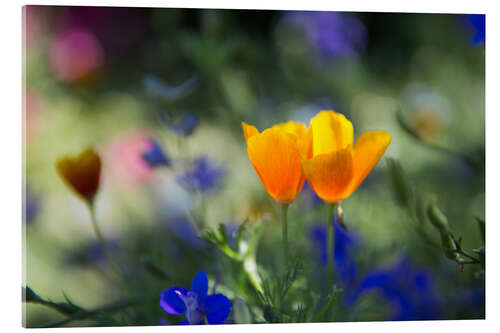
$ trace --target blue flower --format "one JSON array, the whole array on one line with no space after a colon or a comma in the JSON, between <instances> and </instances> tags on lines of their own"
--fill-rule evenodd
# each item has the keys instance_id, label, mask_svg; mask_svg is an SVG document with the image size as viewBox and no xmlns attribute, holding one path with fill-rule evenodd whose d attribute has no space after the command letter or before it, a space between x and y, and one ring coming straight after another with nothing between
<instances>
[{"instance_id":1,"label":"blue flower","mask_svg":"<svg viewBox=\"0 0 500 333\"><path fill-rule=\"evenodd\" d=\"M376 292L390 304L393 310L392 320L429 320L442 318L442 311L433 282L430 275L427 271L418 268L413 265L408 258L405 257L393 266L385 269L375 270L365 276L359 285L356 291L350 295L350 303L353 304L359 297L372 291Z\"/></svg>"},{"instance_id":2,"label":"blue flower","mask_svg":"<svg viewBox=\"0 0 500 333\"><path fill-rule=\"evenodd\" d=\"M195 76L193 76L184 82L177 86L171 86L165 83L164 81L153 75L146 75L143 79L143 84L148 93L152 96L158 96L166 100L172 101L184 98L193 91L194 87L198 84L198 78Z\"/></svg>"},{"instance_id":3,"label":"blue flower","mask_svg":"<svg viewBox=\"0 0 500 333\"><path fill-rule=\"evenodd\" d=\"M187 218L183 217L177 217L169 220L168 225L171 232L178 238L192 247L196 249L201 249L207 244L200 236L199 238L198 232L194 226L190 222Z\"/></svg>"},{"instance_id":4,"label":"blue flower","mask_svg":"<svg viewBox=\"0 0 500 333\"><path fill-rule=\"evenodd\" d=\"M171 162L157 141L152 138L148 138L148 146L146 151L142 153L142 157L145 162L152 168L163 166L170 166Z\"/></svg>"},{"instance_id":5,"label":"blue flower","mask_svg":"<svg viewBox=\"0 0 500 333\"><path fill-rule=\"evenodd\" d=\"M234 220L232 220L225 223L224 223L230 247L234 249L237 246L236 241L236 234L239 228L238 222Z\"/></svg>"},{"instance_id":6,"label":"blue flower","mask_svg":"<svg viewBox=\"0 0 500 333\"><path fill-rule=\"evenodd\" d=\"M354 56L365 47L367 38L366 28L360 20L352 16L337 12L317 11L312 11L304 12L299 11L295 12L287 12L285 17L304 31L309 41L320 53L324 58L345 57Z\"/></svg>"},{"instance_id":7,"label":"blue flower","mask_svg":"<svg viewBox=\"0 0 500 333\"><path fill-rule=\"evenodd\" d=\"M30 225L34 222L37 217L40 210L40 202L38 196L36 196L29 186L26 186L26 193L23 202L23 217L24 215L23 221L27 224L25 225Z\"/></svg>"},{"instance_id":8,"label":"blue flower","mask_svg":"<svg viewBox=\"0 0 500 333\"><path fill-rule=\"evenodd\" d=\"M168 114L164 113L158 113L158 116L161 123L169 129L173 131L177 134L186 137L191 135L200 123L200 119L198 115L193 113L188 113L179 118L174 121Z\"/></svg>"},{"instance_id":9,"label":"blue flower","mask_svg":"<svg viewBox=\"0 0 500 333\"><path fill-rule=\"evenodd\" d=\"M350 285L355 282L357 275L357 266L354 257L354 251L359 247L360 243L359 239L355 232L351 229L348 233L340 224L335 217L334 220L334 249L333 262L339 279L345 286ZM326 226L318 225L311 228L310 235L314 246L318 254L318 258L323 266L327 266L327 231Z\"/></svg>"},{"instance_id":10,"label":"blue flower","mask_svg":"<svg viewBox=\"0 0 500 333\"><path fill-rule=\"evenodd\" d=\"M191 189L200 191L205 192L217 188L220 184L221 180L225 174L225 170L222 168L211 164L206 157L202 157L194 162L193 168L182 175L178 176L177 179L181 184L185 185Z\"/></svg>"},{"instance_id":11,"label":"blue flower","mask_svg":"<svg viewBox=\"0 0 500 333\"><path fill-rule=\"evenodd\" d=\"M190 325L204 324L206 319L207 324L223 324L229 315L232 307L232 302L225 296L221 294L214 294L208 295L208 279L205 271L200 271L195 277L192 282L189 290L182 287L173 287L165 291L161 292L160 306L168 313L173 315L186 314L186 319L179 324L192 324Z\"/></svg>"},{"instance_id":12,"label":"blue flower","mask_svg":"<svg viewBox=\"0 0 500 333\"><path fill-rule=\"evenodd\" d=\"M83 243L74 250L67 253L65 259L65 264L72 266L85 266L91 264L104 265L106 262L106 256L101 244L99 241L93 239ZM108 249L116 254L120 249L119 241L116 239L105 239Z\"/></svg>"},{"instance_id":13,"label":"blue flower","mask_svg":"<svg viewBox=\"0 0 500 333\"><path fill-rule=\"evenodd\" d=\"M466 18L467 22L472 31L473 35L471 41L472 44L476 46L485 44L485 15L483 14L470 14L466 16Z\"/></svg>"},{"instance_id":14,"label":"blue flower","mask_svg":"<svg viewBox=\"0 0 500 333\"><path fill-rule=\"evenodd\" d=\"M422 320L442 318L442 306L440 302L430 274L426 271L415 267L408 258L404 258L391 267L379 270L373 270L365 275L359 275L358 266L354 257L354 252L360 245L360 238L351 230L347 233L336 220L334 226L334 254L333 258L335 271L340 282L344 288L344 306L351 307L363 296L371 292L376 292L393 309L392 320ZM311 238L319 260L323 266L327 266L327 231L325 226L316 226L311 229Z\"/></svg>"},{"instance_id":15,"label":"blue flower","mask_svg":"<svg viewBox=\"0 0 500 333\"><path fill-rule=\"evenodd\" d=\"M484 319L485 313L485 290L484 285L470 288L462 288L457 292L455 292L451 298L447 301L447 308L453 308L457 312L464 314L468 314L465 317L473 319L476 318L480 319Z\"/></svg>"}]
</instances>

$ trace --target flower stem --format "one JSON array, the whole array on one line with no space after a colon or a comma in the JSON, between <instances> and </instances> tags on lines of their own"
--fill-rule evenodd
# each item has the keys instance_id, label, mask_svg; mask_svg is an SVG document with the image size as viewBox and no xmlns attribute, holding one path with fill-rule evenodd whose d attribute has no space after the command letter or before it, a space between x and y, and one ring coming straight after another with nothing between
<instances>
[{"instance_id":1,"label":"flower stem","mask_svg":"<svg viewBox=\"0 0 500 333\"><path fill-rule=\"evenodd\" d=\"M333 215L335 206L338 205L335 203L333 204L328 204L328 218L327 222L328 230L328 237L327 258L327 265L328 267L332 267L333 263L334 243L334 217Z\"/></svg>"},{"instance_id":2,"label":"flower stem","mask_svg":"<svg viewBox=\"0 0 500 333\"><path fill-rule=\"evenodd\" d=\"M285 203L282 203L280 213L281 211L282 230L283 246L283 250L285 267L288 267L288 259L289 255L288 240L287 212L288 210L289 204Z\"/></svg>"},{"instance_id":3,"label":"flower stem","mask_svg":"<svg viewBox=\"0 0 500 333\"><path fill-rule=\"evenodd\" d=\"M96 216L94 204L91 201L88 206L90 212L93 228L99 243L103 251L106 258L113 270L115 275L119 279L121 283L125 284L121 272L121 270L111 253L105 242L99 227Z\"/></svg>"}]
</instances>

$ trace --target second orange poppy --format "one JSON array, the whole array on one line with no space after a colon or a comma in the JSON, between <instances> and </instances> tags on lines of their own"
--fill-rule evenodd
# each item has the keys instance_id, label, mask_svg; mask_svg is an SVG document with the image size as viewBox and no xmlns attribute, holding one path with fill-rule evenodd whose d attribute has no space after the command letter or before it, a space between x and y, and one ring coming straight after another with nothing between
<instances>
[{"instance_id":1,"label":"second orange poppy","mask_svg":"<svg viewBox=\"0 0 500 333\"><path fill-rule=\"evenodd\" d=\"M301 165L306 160L312 156L312 132L303 124L291 121L286 123L276 125L260 133L255 126L242 123L243 132L247 143L247 150L249 158L256 172L269 195L277 201L283 203L292 203L304 184L305 178Z\"/></svg>"}]
</instances>

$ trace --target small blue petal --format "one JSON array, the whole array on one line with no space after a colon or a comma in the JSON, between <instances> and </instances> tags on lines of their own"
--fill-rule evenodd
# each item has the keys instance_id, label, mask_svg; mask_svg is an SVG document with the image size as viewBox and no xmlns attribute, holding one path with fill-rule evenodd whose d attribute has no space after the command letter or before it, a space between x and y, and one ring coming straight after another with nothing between
<instances>
[{"instance_id":1,"label":"small blue petal","mask_svg":"<svg viewBox=\"0 0 500 333\"><path fill-rule=\"evenodd\" d=\"M186 312L186 306L184 302L178 294L187 295L188 291L187 289L180 287L173 287L165 291L162 291L160 295L160 305L166 312L170 314L177 315Z\"/></svg>"},{"instance_id":2,"label":"small blue petal","mask_svg":"<svg viewBox=\"0 0 500 333\"><path fill-rule=\"evenodd\" d=\"M179 323L178 325L190 325L189 321L186 319L180 322Z\"/></svg>"},{"instance_id":3,"label":"small blue petal","mask_svg":"<svg viewBox=\"0 0 500 333\"><path fill-rule=\"evenodd\" d=\"M223 324L229 315L232 307L232 302L228 298L221 294L215 294L207 297L204 306L207 320L209 324Z\"/></svg>"},{"instance_id":4,"label":"small blue petal","mask_svg":"<svg viewBox=\"0 0 500 333\"><path fill-rule=\"evenodd\" d=\"M196 293L200 302L204 302L203 301L207 294L208 290L208 279L206 274L204 271L200 271L195 277L192 282L190 288L191 291Z\"/></svg>"},{"instance_id":5,"label":"small blue petal","mask_svg":"<svg viewBox=\"0 0 500 333\"><path fill-rule=\"evenodd\" d=\"M143 160L152 168L163 166L171 166L171 161L166 155L157 141L151 138L148 139L149 144L148 148L142 155Z\"/></svg>"}]
</instances>

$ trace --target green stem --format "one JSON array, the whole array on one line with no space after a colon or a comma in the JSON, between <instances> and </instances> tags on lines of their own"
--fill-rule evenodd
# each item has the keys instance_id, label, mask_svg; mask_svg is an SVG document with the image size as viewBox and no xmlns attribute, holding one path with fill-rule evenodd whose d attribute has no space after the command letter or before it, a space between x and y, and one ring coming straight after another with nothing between
<instances>
[{"instance_id":1,"label":"green stem","mask_svg":"<svg viewBox=\"0 0 500 333\"><path fill-rule=\"evenodd\" d=\"M89 204L89 208L90 212L92 225L97 238L101 246L106 254L107 256L107 247L105 244L104 239L101 232L97 222L94 205L93 204Z\"/></svg>"},{"instance_id":2,"label":"green stem","mask_svg":"<svg viewBox=\"0 0 500 333\"><path fill-rule=\"evenodd\" d=\"M283 250L285 267L288 267L289 250L288 245L288 230L287 213L289 205L290 204L284 203L282 203L280 213L281 211L282 230L283 246Z\"/></svg>"},{"instance_id":3,"label":"green stem","mask_svg":"<svg viewBox=\"0 0 500 333\"><path fill-rule=\"evenodd\" d=\"M336 204L328 204L328 218L327 222L328 230L328 237L327 258L327 266L332 268L333 262L334 240L334 225L333 214Z\"/></svg>"},{"instance_id":4,"label":"green stem","mask_svg":"<svg viewBox=\"0 0 500 333\"><path fill-rule=\"evenodd\" d=\"M94 204L91 201L88 205L91 217L91 219L94 231L106 258L108 262L112 268L116 276L124 286L126 286L125 282L121 273L121 270L114 258L111 251L110 251L105 242L99 227L96 216Z\"/></svg>"}]
</instances>

